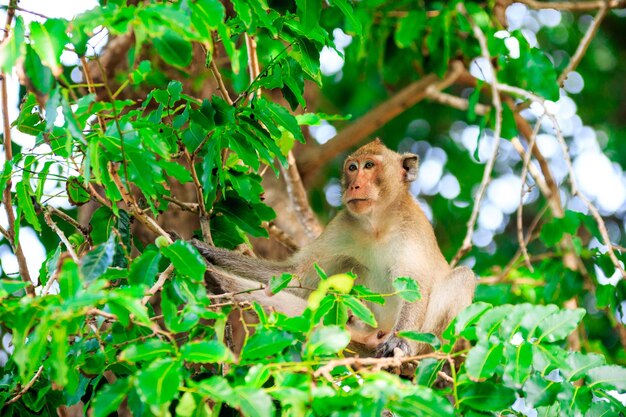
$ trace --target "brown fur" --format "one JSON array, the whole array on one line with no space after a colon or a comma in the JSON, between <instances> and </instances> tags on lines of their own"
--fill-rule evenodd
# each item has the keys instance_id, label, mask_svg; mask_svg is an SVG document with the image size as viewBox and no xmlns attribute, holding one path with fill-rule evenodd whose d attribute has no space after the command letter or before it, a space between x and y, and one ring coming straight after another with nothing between
<instances>
[{"instance_id":1,"label":"brown fur","mask_svg":"<svg viewBox=\"0 0 626 417\"><path fill-rule=\"evenodd\" d=\"M352 319L350 326L353 340L371 354L376 350L378 355L392 355L397 347L409 355L415 354L421 348L414 343L397 338L394 333L404 330L416 330L439 334L460 310L471 303L475 286L475 277L471 270L465 267L451 269L439 249L432 227L414 198L409 193L409 184L417 175L417 156L410 154L401 155L388 149L378 139L360 148L346 159L342 178L344 210L339 213L316 240L296 254L286 263L277 263L251 258L232 252L195 243L210 263L222 269L223 274L210 273L207 279L219 282L219 287L228 292L253 288L284 272L296 273L304 288L284 291L276 296L254 292L244 296L291 315L298 315L307 306L304 301L319 282L313 263L320 265L329 275L353 270L358 273L358 282L379 293L394 293L393 280L400 276L410 277L418 281L423 299L414 303L405 302L398 296L389 297L384 305L369 303L368 307L374 312L379 326L374 329Z\"/></svg>"}]
</instances>

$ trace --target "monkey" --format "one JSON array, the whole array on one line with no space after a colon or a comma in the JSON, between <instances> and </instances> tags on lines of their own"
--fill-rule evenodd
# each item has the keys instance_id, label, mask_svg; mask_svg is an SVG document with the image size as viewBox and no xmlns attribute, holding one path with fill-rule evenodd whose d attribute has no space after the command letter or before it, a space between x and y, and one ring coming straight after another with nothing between
<instances>
[{"instance_id":1,"label":"monkey","mask_svg":"<svg viewBox=\"0 0 626 417\"><path fill-rule=\"evenodd\" d=\"M357 275L357 282L381 294L395 293L392 282L398 277L408 277L418 281L421 297L419 301L410 303L395 295L387 298L384 304L366 303L375 316L378 327L373 328L351 317L348 322L352 342L360 346L359 352L380 357L398 355L411 356L423 352L428 346L398 337L397 333L406 330L415 330L439 336L457 314L472 302L476 284L476 277L470 268L463 266L451 268L440 250L432 226L409 190L410 183L418 177L418 156L410 153L399 154L386 147L379 138L358 149L345 159L341 181L343 209L332 219L319 237L285 261L277 262L254 258L234 252L193 241L209 264L207 278L208 284L218 292L238 292L259 287L259 283L267 284L273 276L290 273L297 277L301 288L289 288L274 295L254 290L245 294L246 300L259 302L263 306L293 316L301 314L307 306L306 300L312 289L316 289L320 279L314 267L317 263L328 275L350 271Z\"/></svg>"}]
</instances>

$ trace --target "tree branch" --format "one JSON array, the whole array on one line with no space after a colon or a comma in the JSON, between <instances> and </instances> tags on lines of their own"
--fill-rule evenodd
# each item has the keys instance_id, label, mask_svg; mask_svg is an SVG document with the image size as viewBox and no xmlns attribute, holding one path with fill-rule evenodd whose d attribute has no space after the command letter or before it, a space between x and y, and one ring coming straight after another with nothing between
<instances>
[{"instance_id":1,"label":"tree branch","mask_svg":"<svg viewBox=\"0 0 626 417\"><path fill-rule=\"evenodd\" d=\"M588 1L554 1L522 0L515 0L516 2L524 4L534 9L554 9L564 11L588 11L597 10L606 7L609 9L617 9L626 7L626 0L614 0L606 1L602 0Z\"/></svg>"},{"instance_id":2,"label":"tree branch","mask_svg":"<svg viewBox=\"0 0 626 417\"><path fill-rule=\"evenodd\" d=\"M10 174L3 191L3 201L7 215L8 221L8 228L9 242L17 259L20 276L23 282L28 284L25 289L28 296L35 297L35 292L26 261L20 242L15 240L15 234L16 220L13 210L11 194L12 182ZM9 117L8 103L7 80L5 72L0 72L2 97L1 102L3 118L3 126L5 161L12 161L13 157L12 150L12 146L11 129ZM4 43L8 40L12 22L17 4L17 0L11 0L7 10L7 14L5 26L5 31L2 43Z\"/></svg>"},{"instance_id":3,"label":"tree branch","mask_svg":"<svg viewBox=\"0 0 626 417\"><path fill-rule=\"evenodd\" d=\"M563 86L564 81L573 70L578 66L585 54L590 44L597 32L609 9L608 2L606 1L601 1L602 5L580 42L575 53L564 70L560 74L557 81L559 86Z\"/></svg>"},{"instance_id":4,"label":"tree branch","mask_svg":"<svg viewBox=\"0 0 626 417\"><path fill-rule=\"evenodd\" d=\"M332 139L319 147L308 150L299 160L301 171L307 175L313 175L325 164L341 153L351 148L362 141L390 121L428 96L427 89L432 86L437 90L443 90L453 84L463 71L463 64L454 60L451 69L444 79L440 80L435 74L430 74L410 84L385 101L374 108L357 120L353 122L341 131Z\"/></svg>"},{"instance_id":5,"label":"tree branch","mask_svg":"<svg viewBox=\"0 0 626 417\"><path fill-rule=\"evenodd\" d=\"M468 14L463 4L459 2L457 9L467 17L472 27L473 34L480 44L481 54L491 69L491 75L492 105L495 110L494 143L492 156L485 166L480 187L475 197L473 210L467 225L467 232L462 244L457 252L451 262L452 267L472 248L472 238L482 199L489 183L491 179L491 174L497 158L502 127L502 108L496 71L491 62L491 58L486 39L484 33Z\"/></svg>"}]
</instances>

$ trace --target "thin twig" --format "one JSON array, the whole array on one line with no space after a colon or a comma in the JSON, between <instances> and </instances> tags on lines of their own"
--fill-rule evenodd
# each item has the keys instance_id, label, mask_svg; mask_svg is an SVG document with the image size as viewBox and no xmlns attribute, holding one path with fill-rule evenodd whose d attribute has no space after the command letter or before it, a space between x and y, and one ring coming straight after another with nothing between
<instances>
[{"instance_id":1,"label":"thin twig","mask_svg":"<svg viewBox=\"0 0 626 417\"><path fill-rule=\"evenodd\" d=\"M555 116L547 112L547 114L554 126L557 139L561 146L565 162L568 169L568 174L572 196L578 196L587 207L596 221L598 228L603 239L603 243L606 245L609 256L616 269L620 272L623 278L626 278L626 272L614 252L608 231L605 223L597 208L583 193L579 190L570 156L569 155L569 150Z\"/></svg>"},{"instance_id":2,"label":"thin twig","mask_svg":"<svg viewBox=\"0 0 626 417\"><path fill-rule=\"evenodd\" d=\"M517 229L518 241L527 266L531 272L535 271L531 264L524 236L522 215L523 209L523 198L526 193L525 189L526 179L531 160L533 147L535 146L537 135L541 126L542 117L537 120L537 121L529 142L529 148L524 157L523 166L521 174L520 193L520 200L517 212Z\"/></svg>"},{"instance_id":3,"label":"thin twig","mask_svg":"<svg viewBox=\"0 0 626 417\"><path fill-rule=\"evenodd\" d=\"M82 225L80 223L64 212L52 206L47 206L46 208L51 214L60 218L74 227L84 236L86 240L90 241L89 228Z\"/></svg>"},{"instance_id":4,"label":"thin twig","mask_svg":"<svg viewBox=\"0 0 626 417\"><path fill-rule=\"evenodd\" d=\"M13 210L11 194L12 182L10 174L3 190L3 201L7 215L8 221L7 239L9 242L17 259L19 272L23 282L28 283L25 289L28 296L35 297L35 292L24 253L23 254L22 246L19 241L15 242L15 228L20 226L18 222L17 226L15 216ZM3 120L4 145L5 155L5 161L12 161L13 157L12 150L12 141L8 105L7 78L5 72L0 72L2 96L1 101ZM11 0L8 7L5 27L5 31L2 43L7 42L9 35L17 4L17 0Z\"/></svg>"},{"instance_id":5,"label":"thin twig","mask_svg":"<svg viewBox=\"0 0 626 417\"><path fill-rule=\"evenodd\" d=\"M89 93L93 94L97 101L97 96L94 83L90 71L88 63L85 56L81 56L80 59L87 86ZM97 113L97 118L100 125L100 128L103 133L106 131L106 125L103 116L99 110Z\"/></svg>"},{"instance_id":6,"label":"thin twig","mask_svg":"<svg viewBox=\"0 0 626 417\"><path fill-rule=\"evenodd\" d=\"M198 213L199 209L199 207L198 203L184 202L183 202L179 200L174 197L167 196L163 196L163 199L172 203L181 208L182 210L187 211L194 213Z\"/></svg>"},{"instance_id":7,"label":"thin twig","mask_svg":"<svg viewBox=\"0 0 626 417\"><path fill-rule=\"evenodd\" d=\"M35 383L41 374L43 370L43 365L41 365L31 380L13 397L7 401L4 405L8 405L17 402Z\"/></svg>"},{"instance_id":8,"label":"thin twig","mask_svg":"<svg viewBox=\"0 0 626 417\"><path fill-rule=\"evenodd\" d=\"M210 217L206 209L206 205L205 205L203 188L198 177L194 159L185 148L184 153L189 165L198 203L198 213L203 239L208 245L214 246L214 244L210 228Z\"/></svg>"},{"instance_id":9,"label":"thin twig","mask_svg":"<svg viewBox=\"0 0 626 417\"><path fill-rule=\"evenodd\" d=\"M564 81L573 70L578 66L585 54L589 46L596 34L609 9L608 1L603 1L601 7L585 33L578 46L574 55L573 55L565 69L560 74L557 81L559 86L563 86Z\"/></svg>"},{"instance_id":10,"label":"thin twig","mask_svg":"<svg viewBox=\"0 0 626 417\"><path fill-rule=\"evenodd\" d=\"M63 232L56 224L52 219L48 210L44 210L43 215L45 221L48 225L57 235L66 247L68 252L74 261L78 264L80 260L75 251L73 247Z\"/></svg>"},{"instance_id":11,"label":"thin twig","mask_svg":"<svg viewBox=\"0 0 626 417\"><path fill-rule=\"evenodd\" d=\"M340 366L360 367L369 366L373 367L374 371L386 368L398 368L404 363L422 360L428 358L444 359L448 358L448 355L436 352L426 354L413 356L401 357L363 358L359 357L351 357L331 360L327 363L314 371L313 376L318 377L323 376L328 377L333 369Z\"/></svg>"},{"instance_id":12,"label":"thin twig","mask_svg":"<svg viewBox=\"0 0 626 417\"><path fill-rule=\"evenodd\" d=\"M120 177L113 163L109 163L109 172L113 181L119 190L121 195L129 210L130 214L146 226L153 232L166 238L168 243L173 243L173 242L169 234L152 218L144 213L136 204L132 196L124 186Z\"/></svg>"},{"instance_id":13,"label":"thin twig","mask_svg":"<svg viewBox=\"0 0 626 417\"><path fill-rule=\"evenodd\" d=\"M426 90L428 98L429 98L442 104L461 110L468 110L469 106L469 101L466 99L460 97L445 93L437 89L433 86L429 86ZM491 109L490 106L478 103L474 107L474 112L478 115L484 115L488 114Z\"/></svg>"},{"instance_id":14,"label":"thin twig","mask_svg":"<svg viewBox=\"0 0 626 417\"><path fill-rule=\"evenodd\" d=\"M157 281L148 291L148 295L144 296L142 300L142 304L145 305L150 299L154 295L162 288L165 283L171 276L174 270L173 264L170 264L159 276Z\"/></svg>"},{"instance_id":15,"label":"thin twig","mask_svg":"<svg viewBox=\"0 0 626 417\"><path fill-rule=\"evenodd\" d=\"M491 173L495 164L499 147L502 125L502 105L500 97L499 86L495 69L491 63L491 58L484 33L468 14L463 4L459 3L457 7L460 13L466 16L471 24L474 35L478 41L480 46L482 56L489 65L491 72L492 105L495 111L494 139L492 156L486 163L480 187L475 197L473 210L467 225L467 232L461 247L455 255L451 262L451 266L455 265L472 247L472 238L482 199L489 183L491 179Z\"/></svg>"},{"instance_id":16,"label":"thin twig","mask_svg":"<svg viewBox=\"0 0 626 417\"><path fill-rule=\"evenodd\" d=\"M222 78L221 74L214 59L211 59L210 66L215 79L218 85L219 90L221 95L228 104L232 106L233 105L233 101L230 96Z\"/></svg>"},{"instance_id":17,"label":"thin twig","mask_svg":"<svg viewBox=\"0 0 626 417\"><path fill-rule=\"evenodd\" d=\"M298 244L294 241L292 237L288 235L285 231L280 228L273 222L264 222L263 227L267 230L271 237L275 239L289 250L293 252L297 251L299 248Z\"/></svg>"}]
</instances>

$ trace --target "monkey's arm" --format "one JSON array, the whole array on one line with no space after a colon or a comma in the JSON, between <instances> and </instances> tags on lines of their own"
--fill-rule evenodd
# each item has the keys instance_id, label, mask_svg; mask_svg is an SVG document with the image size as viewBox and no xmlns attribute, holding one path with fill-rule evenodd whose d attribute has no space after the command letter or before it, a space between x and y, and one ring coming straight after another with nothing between
<instances>
[{"instance_id":1,"label":"monkey's arm","mask_svg":"<svg viewBox=\"0 0 626 417\"><path fill-rule=\"evenodd\" d=\"M428 300L427 305L416 303L404 303L396 326L392 335L377 348L377 357L394 356L394 348L399 348L409 357L428 349L428 345L420 344L397 337L396 333L405 330L418 330L424 333L431 333L440 336L443 331L458 314L462 310L471 304L473 298L477 280L471 269L467 267L456 267L442 280L435 282L429 294L423 299Z\"/></svg>"}]
</instances>

